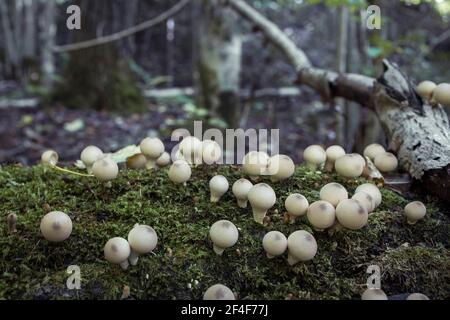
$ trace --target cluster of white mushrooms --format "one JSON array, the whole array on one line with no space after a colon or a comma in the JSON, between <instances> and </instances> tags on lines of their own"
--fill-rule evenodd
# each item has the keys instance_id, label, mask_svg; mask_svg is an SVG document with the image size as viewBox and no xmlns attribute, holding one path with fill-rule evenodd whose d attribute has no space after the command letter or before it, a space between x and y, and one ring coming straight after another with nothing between
<instances>
[{"instance_id":1,"label":"cluster of white mushrooms","mask_svg":"<svg viewBox=\"0 0 450 320\"><path fill-rule=\"evenodd\" d=\"M382 289L376 288L368 288L362 293L361 298L363 300L388 300L388 297ZM421 293L411 293L413 294L409 294L406 298L406 300L429 300L429 298L425 295Z\"/></svg>"},{"instance_id":2,"label":"cluster of white mushrooms","mask_svg":"<svg viewBox=\"0 0 450 320\"><path fill-rule=\"evenodd\" d=\"M416 92L425 100L429 102L433 105L436 104L440 104L446 106L450 106L450 83L445 83L437 84L432 81L426 80L419 83L416 87Z\"/></svg>"}]
</instances>

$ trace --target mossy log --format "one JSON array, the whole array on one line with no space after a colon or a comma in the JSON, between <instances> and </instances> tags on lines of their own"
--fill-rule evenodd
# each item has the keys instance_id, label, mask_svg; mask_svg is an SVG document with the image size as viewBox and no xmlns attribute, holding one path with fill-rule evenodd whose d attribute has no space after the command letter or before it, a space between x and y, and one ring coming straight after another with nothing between
<instances>
[{"instance_id":1,"label":"mossy log","mask_svg":"<svg viewBox=\"0 0 450 320\"><path fill-rule=\"evenodd\" d=\"M223 174L232 183L243 175L238 167L226 166L194 167L192 177L185 187L173 184L167 177L167 169L152 171L123 170L109 189L92 178L65 175L39 166L28 168L9 166L0 168L0 211L3 221L0 225L0 299L120 299L124 285L130 286L132 299L201 299L205 290L214 283L224 283L242 299L358 299L366 287L367 266L377 264L382 270L381 287L389 295L421 292L434 299L450 299L450 219L432 203L427 203L428 212L425 219L412 226L407 224L402 212L407 200L387 189L382 188L383 202L369 218L368 225L359 231L343 230L333 233L313 231L305 218L292 225L284 222L284 201L290 193L301 192L310 202L318 200L320 187L333 180L345 185L351 194L362 180L344 181L338 177L298 167L293 177L279 184L272 184L277 195L277 202L269 212L270 222L266 227L253 222L250 208L239 208L231 192L227 192L219 203L209 203L208 180L215 174ZM117 236L126 237L135 223L148 224L156 230L159 240L155 253L142 256L137 264L124 271L119 266L108 263L103 256L103 246L109 238ZM276 229L287 235L300 228L313 233L318 243L318 253L312 261L289 266L285 256L267 260L261 244L264 233ZM73 232L69 239L59 244L50 243L43 238L39 230L40 220L48 209L65 211L73 220ZM239 228L240 236L236 245L228 250L220 257L214 253L208 235L209 227L218 219L229 219ZM81 270L81 290L68 290L66 286L68 265L78 265ZM10 213L17 213L17 232L9 234L5 218Z\"/></svg>"}]
</instances>

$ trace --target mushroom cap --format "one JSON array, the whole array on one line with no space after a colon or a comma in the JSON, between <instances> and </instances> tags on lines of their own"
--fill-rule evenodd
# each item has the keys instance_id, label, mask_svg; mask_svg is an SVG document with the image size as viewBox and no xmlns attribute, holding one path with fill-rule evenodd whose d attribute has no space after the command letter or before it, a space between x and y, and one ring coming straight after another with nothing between
<instances>
[{"instance_id":1,"label":"mushroom cap","mask_svg":"<svg viewBox=\"0 0 450 320\"><path fill-rule=\"evenodd\" d=\"M43 152L41 156L41 162L44 164L56 165L58 161L59 157L57 152L53 150L47 150Z\"/></svg>"},{"instance_id":2,"label":"mushroom cap","mask_svg":"<svg viewBox=\"0 0 450 320\"><path fill-rule=\"evenodd\" d=\"M421 293L413 293L409 295L406 299L407 300L430 300L427 296Z\"/></svg>"},{"instance_id":3,"label":"mushroom cap","mask_svg":"<svg viewBox=\"0 0 450 320\"><path fill-rule=\"evenodd\" d=\"M209 165L213 164L217 162L221 159L222 155L222 149L219 144L215 141L211 140L205 140L203 141L202 142L202 156L203 162Z\"/></svg>"},{"instance_id":4,"label":"mushroom cap","mask_svg":"<svg viewBox=\"0 0 450 320\"><path fill-rule=\"evenodd\" d=\"M371 288L369 288L365 290L361 296L361 300L388 300L388 298L386 294L385 294L383 290L379 289Z\"/></svg>"},{"instance_id":5,"label":"mushroom cap","mask_svg":"<svg viewBox=\"0 0 450 320\"><path fill-rule=\"evenodd\" d=\"M171 158L169 153L167 152L163 152L160 157L157 158L156 163L157 166L162 167L169 165L171 162Z\"/></svg>"},{"instance_id":6,"label":"mushroom cap","mask_svg":"<svg viewBox=\"0 0 450 320\"><path fill-rule=\"evenodd\" d=\"M253 186L253 184L248 180L244 178L241 178L234 182L232 187L232 191L234 195L237 199L247 199L248 193Z\"/></svg>"},{"instance_id":7,"label":"mushroom cap","mask_svg":"<svg viewBox=\"0 0 450 320\"><path fill-rule=\"evenodd\" d=\"M262 243L264 249L269 255L273 256L277 256L281 255L286 251L287 247L287 240L284 234L278 231L269 231L264 237Z\"/></svg>"},{"instance_id":8,"label":"mushroom cap","mask_svg":"<svg viewBox=\"0 0 450 320\"><path fill-rule=\"evenodd\" d=\"M244 156L242 163L244 172L252 176L256 176L261 175L266 173L269 159L268 153L261 151L251 151Z\"/></svg>"},{"instance_id":9,"label":"mushroom cap","mask_svg":"<svg viewBox=\"0 0 450 320\"><path fill-rule=\"evenodd\" d=\"M336 159L346 154L345 150L340 146L338 145L331 145L333 146L329 146L326 150L326 159L334 163Z\"/></svg>"},{"instance_id":10,"label":"mushroom cap","mask_svg":"<svg viewBox=\"0 0 450 320\"><path fill-rule=\"evenodd\" d=\"M48 213L41 219L40 228L41 232L45 239L52 242L59 242L63 241L69 237L72 231L72 222L69 216L63 212L59 211L53 211Z\"/></svg>"},{"instance_id":11,"label":"mushroom cap","mask_svg":"<svg viewBox=\"0 0 450 320\"><path fill-rule=\"evenodd\" d=\"M307 213L307 217L309 222L316 228L321 229L325 229L330 227L334 224L335 220L335 209L333 205L326 201L320 200L312 203L309 207Z\"/></svg>"},{"instance_id":12,"label":"mushroom cap","mask_svg":"<svg viewBox=\"0 0 450 320\"><path fill-rule=\"evenodd\" d=\"M131 252L130 246L127 240L121 237L115 237L110 239L109 239L105 245L104 249L104 253L105 259L111 263L115 264L119 264L126 260L129 256Z\"/></svg>"},{"instance_id":13,"label":"mushroom cap","mask_svg":"<svg viewBox=\"0 0 450 320\"><path fill-rule=\"evenodd\" d=\"M448 106L450 105L450 84L446 83L442 83L437 85L435 89L433 91L433 99L437 102L443 105Z\"/></svg>"},{"instance_id":14,"label":"mushroom cap","mask_svg":"<svg viewBox=\"0 0 450 320\"><path fill-rule=\"evenodd\" d=\"M104 154L102 150L95 146L91 145L86 147L82 150L80 157L81 161L87 166L90 166L98 160L103 158Z\"/></svg>"},{"instance_id":15,"label":"mushroom cap","mask_svg":"<svg viewBox=\"0 0 450 320\"><path fill-rule=\"evenodd\" d=\"M147 158L152 159L156 159L162 155L165 149L163 142L158 138L154 137L147 137L141 141L140 146L141 151Z\"/></svg>"},{"instance_id":16,"label":"mushroom cap","mask_svg":"<svg viewBox=\"0 0 450 320\"><path fill-rule=\"evenodd\" d=\"M286 155L282 155L278 154L273 156L269 158L267 166L268 168L268 174L275 177L278 180L282 180L286 179L290 177L294 174L295 169L295 165L293 161L290 157Z\"/></svg>"},{"instance_id":17,"label":"mushroom cap","mask_svg":"<svg viewBox=\"0 0 450 320\"><path fill-rule=\"evenodd\" d=\"M227 192L229 188L229 184L227 179L222 175L216 175L210 179L209 184L210 190L218 193L223 194Z\"/></svg>"},{"instance_id":18,"label":"mushroom cap","mask_svg":"<svg viewBox=\"0 0 450 320\"><path fill-rule=\"evenodd\" d=\"M305 215L308 209L309 205L309 203L307 199L302 195L298 193L295 193L288 196L285 201L285 207L289 214L293 216L301 216Z\"/></svg>"},{"instance_id":19,"label":"mushroom cap","mask_svg":"<svg viewBox=\"0 0 450 320\"><path fill-rule=\"evenodd\" d=\"M365 207L368 212L369 213L373 211L375 207L375 200L372 195L371 195L368 193L363 191L359 191L354 194L351 199L353 199L357 201L364 207Z\"/></svg>"},{"instance_id":20,"label":"mushroom cap","mask_svg":"<svg viewBox=\"0 0 450 320\"><path fill-rule=\"evenodd\" d=\"M148 253L154 250L158 242L158 238L155 230L151 227L147 225L135 225L130 231L128 235L128 242L132 250L140 254Z\"/></svg>"},{"instance_id":21,"label":"mushroom cap","mask_svg":"<svg viewBox=\"0 0 450 320\"><path fill-rule=\"evenodd\" d=\"M191 168L187 162L183 160L176 160L170 167L168 173L169 179L174 182L177 183L183 183L187 181L188 181L191 176Z\"/></svg>"},{"instance_id":22,"label":"mushroom cap","mask_svg":"<svg viewBox=\"0 0 450 320\"><path fill-rule=\"evenodd\" d=\"M224 248L228 248L232 246L238 241L239 233L235 225L231 222L227 220L219 220L212 225L209 232L210 237L212 241L217 247Z\"/></svg>"},{"instance_id":23,"label":"mushroom cap","mask_svg":"<svg viewBox=\"0 0 450 320\"><path fill-rule=\"evenodd\" d=\"M188 136L183 138L179 145L179 149L183 155L186 159L189 159L193 157L197 158L202 156L202 143L197 137L193 136Z\"/></svg>"},{"instance_id":24,"label":"mushroom cap","mask_svg":"<svg viewBox=\"0 0 450 320\"><path fill-rule=\"evenodd\" d=\"M322 146L318 145L309 145L303 152L303 158L307 163L311 163L316 165L320 165L326 162L326 153Z\"/></svg>"},{"instance_id":25,"label":"mushroom cap","mask_svg":"<svg viewBox=\"0 0 450 320\"><path fill-rule=\"evenodd\" d=\"M288 249L289 253L297 260L302 261L307 261L313 259L317 252L317 243L313 235L308 232L304 230L298 230L289 235L287 242Z\"/></svg>"},{"instance_id":26,"label":"mushroom cap","mask_svg":"<svg viewBox=\"0 0 450 320\"><path fill-rule=\"evenodd\" d=\"M320 193L320 199L331 203L335 208L341 200L348 199L348 193L344 186L338 183L333 182L327 184L321 188Z\"/></svg>"},{"instance_id":27,"label":"mushroom cap","mask_svg":"<svg viewBox=\"0 0 450 320\"><path fill-rule=\"evenodd\" d=\"M335 169L338 174L344 177L349 178L354 178L359 177L362 173L364 169L364 165L361 160L362 157L360 155L352 154L347 154L340 157L335 161Z\"/></svg>"},{"instance_id":28,"label":"mushroom cap","mask_svg":"<svg viewBox=\"0 0 450 320\"><path fill-rule=\"evenodd\" d=\"M404 209L404 212L407 218L412 221L416 221L422 219L426 214L426 208L425 206L422 202L418 201L414 201L407 204Z\"/></svg>"},{"instance_id":29,"label":"mushroom cap","mask_svg":"<svg viewBox=\"0 0 450 320\"><path fill-rule=\"evenodd\" d=\"M381 145L377 143L373 143L365 147L364 152L363 150L363 155L367 157L373 161L378 154L381 154L386 152L385 148Z\"/></svg>"},{"instance_id":30,"label":"mushroom cap","mask_svg":"<svg viewBox=\"0 0 450 320\"><path fill-rule=\"evenodd\" d=\"M101 181L109 181L114 179L117 177L119 170L118 171L118 166L116 162L109 158L103 158L98 160L93 164L92 169L92 173L95 177Z\"/></svg>"},{"instance_id":31,"label":"mushroom cap","mask_svg":"<svg viewBox=\"0 0 450 320\"><path fill-rule=\"evenodd\" d=\"M375 202L375 208L379 206L381 204L382 200L382 195L378 187L375 185L371 183L364 183L357 187L355 191L355 194L359 192L365 192L370 195L371 195Z\"/></svg>"},{"instance_id":32,"label":"mushroom cap","mask_svg":"<svg viewBox=\"0 0 450 320\"><path fill-rule=\"evenodd\" d=\"M136 169L140 169L145 168L147 161L147 159L144 154L140 153L139 153L137 154L136 154L127 158L126 160L126 164L127 168Z\"/></svg>"},{"instance_id":33,"label":"mushroom cap","mask_svg":"<svg viewBox=\"0 0 450 320\"><path fill-rule=\"evenodd\" d=\"M423 98L428 99L430 99L432 95L435 88L436 88L436 84L434 82L427 80L421 82L416 86L416 90L417 94Z\"/></svg>"},{"instance_id":34,"label":"mushroom cap","mask_svg":"<svg viewBox=\"0 0 450 320\"><path fill-rule=\"evenodd\" d=\"M398 161L395 155L391 153L387 152L384 153L380 154L379 154L375 157L374 162L374 163L378 170L382 172L390 172L394 171L397 167L398 165Z\"/></svg>"},{"instance_id":35,"label":"mushroom cap","mask_svg":"<svg viewBox=\"0 0 450 320\"><path fill-rule=\"evenodd\" d=\"M269 209L275 204L276 200L276 195L274 191L268 184L264 183L258 183L251 188L247 195L249 201L252 207L264 209Z\"/></svg>"},{"instance_id":36,"label":"mushroom cap","mask_svg":"<svg viewBox=\"0 0 450 320\"><path fill-rule=\"evenodd\" d=\"M368 220L368 212L366 208L357 201L353 199L347 199L340 202L336 208L336 217L340 225L348 229L355 230L360 229L366 225Z\"/></svg>"},{"instance_id":37,"label":"mushroom cap","mask_svg":"<svg viewBox=\"0 0 450 320\"><path fill-rule=\"evenodd\" d=\"M230 289L226 286L222 284L215 284L207 289L205 293L204 292L203 300L234 300L236 299L234 294L231 289Z\"/></svg>"}]
</instances>

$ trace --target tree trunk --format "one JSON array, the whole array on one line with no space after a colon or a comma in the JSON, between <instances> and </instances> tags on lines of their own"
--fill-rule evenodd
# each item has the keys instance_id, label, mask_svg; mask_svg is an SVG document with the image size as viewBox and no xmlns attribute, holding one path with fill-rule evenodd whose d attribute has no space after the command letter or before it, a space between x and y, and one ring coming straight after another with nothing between
<instances>
[{"instance_id":1,"label":"tree trunk","mask_svg":"<svg viewBox=\"0 0 450 320\"><path fill-rule=\"evenodd\" d=\"M24 38L24 43L23 54L25 58L31 59L35 58L36 52L36 44L35 40L36 34L35 32L36 28L35 22L36 6L36 1L30 0L25 0L24 5L25 15Z\"/></svg>"},{"instance_id":2,"label":"tree trunk","mask_svg":"<svg viewBox=\"0 0 450 320\"><path fill-rule=\"evenodd\" d=\"M6 65L7 76L16 77L16 73L18 70L19 58L17 48L17 40L14 36L14 32L11 24L10 17L10 12L6 1L0 1L0 15L1 19L5 43L5 49L6 55L5 59Z\"/></svg>"}]
</instances>

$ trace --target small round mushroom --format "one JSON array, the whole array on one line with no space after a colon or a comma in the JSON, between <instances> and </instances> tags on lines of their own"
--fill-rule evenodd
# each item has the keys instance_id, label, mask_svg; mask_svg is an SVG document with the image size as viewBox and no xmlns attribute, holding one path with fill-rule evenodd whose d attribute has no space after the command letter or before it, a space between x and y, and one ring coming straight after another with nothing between
<instances>
[{"instance_id":1,"label":"small round mushroom","mask_svg":"<svg viewBox=\"0 0 450 320\"><path fill-rule=\"evenodd\" d=\"M285 201L285 207L287 211L289 218L289 222L294 223L296 219L296 218L302 216L306 214L309 206L309 203L307 199L302 195L298 193L295 193L288 196Z\"/></svg>"},{"instance_id":2,"label":"small round mushroom","mask_svg":"<svg viewBox=\"0 0 450 320\"><path fill-rule=\"evenodd\" d=\"M427 296L421 293L413 293L407 296L406 300L430 300Z\"/></svg>"},{"instance_id":3,"label":"small round mushroom","mask_svg":"<svg viewBox=\"0 0 450 320\"><path fill-rule=\"evenodd\" d=\"M293 175L295 170L295 165L293 161L289 156L285 155L275 155L269 158L267 168L268 166L268 173L271 177L271 182L276 182L287 179Z\"/></svg>"},{"instance_id":4,"label":"small round mushroom","mask_svg":"<svg viewBox=\"0 0 450 320\"><path fill-rule=\"evenodd\" d=\"M335 161L335 169L338 174L346 178L354 178L359 177L363 173L365 160L361 161L362 156L355 154L347 154L340 157Z\"/></svg>"},{"instance_id":5,"label":"small round mushroom","mask_svg":"<svg viewBox=\"0 0 450 320\"><path fill-rule=\"evenodd\" d=\"M183 138L179 145L179 149L185 160L190 164L194 164L196 165L201 164L202 160L202 143L197 137L193 136L188 136Z\"/></svg>"},{"instance_id":6,"label":"small round mushroom","mask_svg":"<svg viewBox=\"0 0 450 320\"><path fill-rule=\"evenodd\" d=\"M222 150L220 146L216 141L210 140L206 140L202 141L202 155L203 163L208 164L206 165L211 165L215 163L218 163L222 156Z\"/></svg>"},{"instance_id":7,"label":"small round mushroom","mask_svg":"<svg viewBox=\"0 0 450 320\"><path fill-rule=\"evenodd\" d=\"M345 150L340 146L338 145L332 145L326 149L326 161L324 169L325 171L330 172L334 169L334 166L336 159L346 154Z\"/></svg>"},{"instance_id":8,"label":"small round mushroom","mask_svg":"<svg viewBox=\"0 0 450 320\"><path fill-rule=\"evenodd\" d=\"M363 155L373 161L374 161L375 157L378 155L386 152L385 148L381 145L377 143L374 143L367 146L366 147L363 152Z\"/></svg>"},{"instance_id":9,"label":"small round mushroom","mask_svg":"<svg viewBox=\"0 0 450 320\"><path fill-rule=\"evenodd\" d=\"M445 106L450 106L450 84L446 83L442 83L438 85L437 85L435 89L433 91L433 95L432 100L433 100L438 103Z\"/></svg>"},{"instance_id":10,"label":"small round mushroom","mask_svg":"<svg viewBox=\"0 0 450 320\"><path fill-rule=\"evenodd\" d=\"M146 167L147 159L144 154L140 153L139 153L137 154L136 154L127 158L126 161L126 167L132 169L142 169Z\"/></svg>"},{"instance_id":11,"label":"small round mushroom","mask_svg":"<svg viewBox=\"0 0 450 320\"><path fill-rule=\"evenodd\" d=\"M385 294L383 290L374 288L369 288L365 290L361 296L361 300L388 300L388 298L386 294Z\"/></svg>"},{"instance_id":12,"label":"small round mushroom","mask_svg":"<svg viewBox=\"0 0 450 320\"><path fill-rule=\"evenodd\" d=\"M41 219L40 228L41 232L45 239L51 242L60 242L66 240L70 235L72 231L72 222L69 216L63 212L59 211L53 211L48 213Z\"/></svg>"},{"instance_id":13,"label":"small round mushroom","mask_svg":"<svg viewBox=\"0 0 450 320\"><path fill-rule=\"evenodd\" d=\"M340 225L348 229L355 230L361 229L367 224L368 218L368 212L366 208L362 206L359 202L353 199L347 199L340 202L336 208L336 217Z\"/></svg>"},{"instance_id":14,"label":"small round mushroom","mask_svg":"<svg viewBox=\"0 0 450 320\"><path fill-rule=\"evenodd\" d=\"M121 237L115 237L110 239L109 239L105 245L104 249L104 253L105 259L109 262L114 264L118 264L125 270L129 267L128 259L130 255L131 251L130 245L127 240Z\"/></svg>"},{"instance_id":15,"label":"small round mushroom","mask_svg":"<svg viewBox=\"0 0 450 320\"><path fill-rule=\"evenodd\" d=\"M229 184L226 178L222 175L216 175L209 181L210 195L210 202L218 202L223 195L227 192L229 188Z\"/></svg>"},{"instance_id":16,"label":"small round mushroom","mask_svg":"<svg viewBox=\"0 0 450 320\"><path fill-rule=\"evenodd\" d=\"M237 200L238 206L242 208L246 208L247 207L248 199L248 193L253 186L253 184L248 180L244 178L242 178L236 181L235 181L232 187L232 191Z\"/></svg>"},{"instance_id":17,"label":"small round mushroom","mask_svg":"<svg viewBox=\"0 0 450 320\"><path fill-rule=\"evenodd\" d=\"M146 166L149 170L150 169L156 168L156 161L164 152L165 148L163 143L160 139L155 137L151 138L152 137L148 137L144 139L143 139L140 144L140 149L147 159L147 163Z\"/></svg>"},{"instance_id":18,"label":"small round mushroom","mask_svg":"<svg viewBox=\"0 0 450 320\"><path fill-rule=\"evenodd\" d=\"M186 182L190 179L191 175L191 168L187 162L183 160L176 160L170 167L168 173L169 179L175 183L178 184L182 184L186 185Z\"/></svg>"},{"instance_id":19,"label":"small round mushroom","mask_svg":"<svg viewBox=\"0 0 450 320\"><path fill-rule=\"evenodd\" d=\"M209 232L210 237L213 243L213 249L216 254L221 255L223 254L224 250L235 245L238 240L239 233L235 225L231 222L227 220L219 220L212 225Z\"/></svg>"},{"instance_id":20,"label":"small round mushroom","mask_svg":"<svg viewBox=\"0 0 450 320\"><path fill-rule=\"evenodd\" d=\"M370 213L374 210L375 206L375 200L371 195L366 192L360 191L361 192L356 192L351 198L357 201L364 207L365 207L368 212L369 213Z\"/></svg>"},{"instance_id":21,"label":"small round mushroom","mask_svg":"<svg viewBox=\"0 0 450 320\"><path fill-rule=\"evenodd\" d=\"M102 159L104 156L104 154L102 150L96 146L90 145L83 149L80 156L81 161L83 162L86 167L88 173L92 173L92 167L94 163L98 160Z\"/></svg>"},{"instance_id":22,"label":"small round mushroom","mask_svg":"<svg viewBox=\"0 0 450 320\"><path fill-rule=\"evenodd\" d=\"M374 162L375 165L379 171L385 173L394 171L397 167L398 165L398 161L396 157L392 153L386 152L381 154L380 154L375 157Z\"/></svg>"},{"instance_id":23,"label":"small round mushroom","mask_svg":"<svg viewBox=\"0 0 450 320\"><path fill-rule=\"evenodd\" d=\"M347 191L344 186L338 183L333 182L327 184L321 188L320 193L320 199L328 202L334 206L335 207L337 206L339 202L345 199L348 199L348 195Z\"/></svg>"},{"instance_id":24,"label":"small round mushroom","mask_svg":"<svg viewBox=\"0 0 450 320\"><path fill-rule=\"evenodd\" d=\"M374 198L375 205L374 209L380 205L382 201L382 195L378 187L375 185L371 183L364 183L356 188L355 193L355 194L359 192L364 192L372 196L373 200Z\"/></svg>"},{"instance_id":25,"label":"small round mushroom","mask_svg":"<svg viewBox=\"0 0 450 320\"><path fill-rule=\"evenodd\" d=\"M128 242L130 246L131 250L130 254L128 259L131 265L136 265L138 261L139 256L153 251L157 245L158 239L156 232L153 228L147 225L142 225L136 224L130 231L128 235Z\"/></svg>"},{"instance_id":26,"label":"small round mushroom","mask_svg":"<svg viewBox=\"0 0 450 320\"><path fill-rule=\"evenodd\" d=\"M203 300L236 300L235 296L231 289L230 289L226 286L222 284L216 284L206 289L208 290L204 293Z\"/></svg>"},{"instance_id":27,"label":"small round mushroom","mask_svg":"<svg viewBox=\"0 0 450 320\"><path fill-rule=\"evenodd\" d=\"M422 202L418 201L414 201L407 204L404 209L404 212L406 216L408 224L412 225L416 224L416 222L424 218L426 214L426 208L424 204Z\"/></svg>"},{"instance_id":28,"label":"small round mushroom","mask_svg":"<svg viewBox=\"0 0 450 320\"><path fill-rule=\"evenodd\" d=\"M299 262L304 262L313 259L317 252L317 243L313 235L308 232L304 230L299 230L294 232L289 236L287 240L288 256L288 261L289 265L293 265Z\"/></svg>"},{"instance_id":29,"label":"small round mushroom","mask_svg":"<svg viewBox=\"0 0 450 320\"><path fill-rule=\"evenodd\" d=\"M427 100L431 99L433 92L436 87L436 85L434 82L427 80L420 82L416 87L416 91L418 95Z\"/></svg>"},{"instance_id":30,"label":"small round mushroom","mask_svg":"<svg viewBox=\"0 0 450 320\"><path fill-rule=\"evenodd\" d=\"M264 237L262 242L264 250L266 251L266 256L270 259L283 254L286 251L287 247L287 240L284 234L278 231L269 231Z\"/></svg>"},{"instance_id":31,"label":"small round mushroom","mask_svg":"<svg viewBox=\"0 0 450 320\"><path fill-rule=\"evenodd\" d=\"M14 213L10 213L9 215L8 213L7 219L8 231L9 233L13 233L17 232L16 226L17 220L17 215Z\"/></svg>"},{"instance_id":32,"label":"small round mushroom","mask_svg":"<svg viewBox=\"0 0 450 320\"><path fill-rule=\"evenodd\" d=\"M263 224L264 218L266 216L267 210L271 208L275 204L276 200L276 195L273 189L268 185L264 183L260 183L253 186L248 193L248 199L251 205L255 222Z\"/></svg>"},{"instance_id":33,"label":"small round mushroom","mask_svg":"<svg viewBox=\"0 0 450 320\"><path fill-rule=\"evenodd\" d=\"M309 207L307 212L307 216L308 220L316 231L322 231L332 226L335 222L335 209L332 204L326 201L320 200L312 203Z\"/></svg>"},{"instance_id":34,"label":"small round mushroom","mask_svg":"<svg viewBox=\"0 0 450 320\"><path fill-rule=\"evenodd\" d=\"M93 164L92 169L92 173L95 177L101 181L105 182L110 181L116 178L119 172L117 163L111 159L109 158L105 158L98 160Z\"/></svg>"},{"instance_id":35,"label":"small round mushroom","mask_svg":"<svg viewBox=\"0 0 450 320\"><path fill-rule=\"evenodd\" d=\"M321 168L326 161L326 153L322 146L318 145L309 145L303 152L303 159L307 162L307 166L313 170L316 170Z\"/></svg>"},{"instance_id":36,"label":"small round mushroom","mask_svg":"<svg viewBox=\"0 0 450 320\"><path fill-rule=\"evenodd\" d=\"M168 166L171 162L171 158L169 153L167 152L163 152L163 154L159 157L158 157L156 161L156 165L159 167L163 167Z\"/></svg>"},{"instance_id":37,"label":"small round mushroom","mask_svg":"<svg viewBox=\"0 0 450 320\"><path fill-rule=\"evenodd\" d=\"M249 175L251 180L256 181L259 177L259 176L267 173L267 170L269 158L268 154L262 151L251 151L244 156L242 163L244 172Z\"/></svg>"},{"instance_id":38,"label":"small round mushroom","mask_svg":"<svg viewBox=\"0 0 450 320\"><path fill-rule=\"evenodd\" d=\"M50 166L54 166L57 164L59 157L57 152L53 150L47 150L43 152L41 156L41 163L44 165Z\"/></svg>"}]
</instances>

